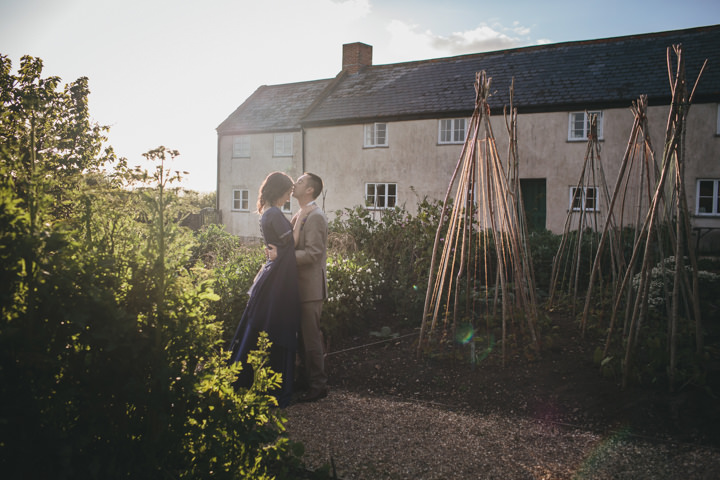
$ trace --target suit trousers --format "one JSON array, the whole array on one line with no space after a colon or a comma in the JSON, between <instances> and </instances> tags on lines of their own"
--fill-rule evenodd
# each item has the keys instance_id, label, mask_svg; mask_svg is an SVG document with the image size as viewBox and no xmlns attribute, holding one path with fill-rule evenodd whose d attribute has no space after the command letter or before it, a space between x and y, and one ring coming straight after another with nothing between
<instances>
[{"instance_id":1,"label":"suit trousers","mask_svg":"<svg viewBox=\"0 0 720 480\"><path fill-rule=\"evenodd\" d=\"M318 301L301 302L301 313L300 330L302 346L300 350L301 362L304 367L300 374L312 393L326 388L327 380L325 369L325 355L323 337L320 327L320 320L323 304L323 300Z\"/></svg>"}]
</instances>

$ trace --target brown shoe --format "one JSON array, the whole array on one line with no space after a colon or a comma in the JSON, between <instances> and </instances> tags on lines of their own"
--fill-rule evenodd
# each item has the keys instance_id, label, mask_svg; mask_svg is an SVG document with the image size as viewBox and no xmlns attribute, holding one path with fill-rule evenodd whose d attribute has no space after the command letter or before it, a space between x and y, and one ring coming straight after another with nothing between
<instances>
[{"instance_id":1,"label":"brown shoe","mask_svg":"<svg viewBox=\"0 0 720 480\"><path fill-rule=\"evenodd\" d=\"M322 389L312 390L305 393L299 396L298 401L303 403L316 401L326 397L328 393L327 387Z\"/></svg>"}]
</instances>

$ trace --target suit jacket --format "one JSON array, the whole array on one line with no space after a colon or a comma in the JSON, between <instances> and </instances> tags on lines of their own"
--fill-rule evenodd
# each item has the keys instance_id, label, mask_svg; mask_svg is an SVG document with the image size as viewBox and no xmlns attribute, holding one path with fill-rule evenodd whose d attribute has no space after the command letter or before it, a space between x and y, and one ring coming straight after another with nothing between
<instances>
[{"instance_id":1,"label":"suit jacket","mask_svg":"<svg viewBox=\"0 0 720 480\"><path fill-rule=\"evenodd\" d=\"M301 228L295 252L298 270L299 291L301 302L320 301L327 298L327 240L328 228L326 214L319 208L315 208L308 216Z\"/></svg>"}]
</instances>

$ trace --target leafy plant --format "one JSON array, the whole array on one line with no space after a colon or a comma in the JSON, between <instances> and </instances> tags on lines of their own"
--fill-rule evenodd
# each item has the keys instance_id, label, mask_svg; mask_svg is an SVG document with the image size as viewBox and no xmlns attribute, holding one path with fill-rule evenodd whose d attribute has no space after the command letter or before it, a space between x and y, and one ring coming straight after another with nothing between
<instances>
[{"instance_id":1,"label":"leafy plant","mask_svg":"<svg viewBox=\"0 0 720 480\"><path fill-rule=\"evenodd\" d=\"M175 179L169 163L178 153L161 147L145 155L152 164L150 172L128 169L126 162L101 149L103 129L88 122L87 82L83 79L58 91L59 78L41 79L42 62L24 56L18 76L11 75L9 60L0 55L0 117L0 219L3 223L0 239L0 469L10 478L296 478L300 449L283 436L283 417L267 393L278 377L263 366L267 342L252 359L257 381L250 390L236 392L232 385L241 365L227 365L223 324L211 314L220 297L213 291L216 273L191 260L195 242L191 234L177 225ZM116 163L111 173L103 173L111 160Z\"/></svg>"},{"instance_id":2,"label":"leafy plant","mask_svg":"<svg viewBox=\"0 0 720 480\"><path fill-rule=\"evenodd\" d=\"M422 316L422 312L432 249L442 207L441 203L424 199L418 203L415 216L401 206L380 211L371 211L361 206L336 212L336 217L330 225L331 238L342 240L333 245L338 254L350 253L360 251L377 262L388 286L381 305L385 313L413 323Z\"/></svg>"},{"instance_id":3,"label":"leafy plant","mask_svg":"<svg viewBox=\"0 0 720 480\"><path fill-rule=\"evenodd\" d=\"M400 334L392 331L391 327L387 326L383 326L379 331L371 331L369 335L374 336L381 338L388 339L397 338Z\"/></svg>"},{"instance_id":4,"label":"leafy plant","mask_svg":"<svg viewBox=\"0 0 720 480\"><path fill-rule=\"evenodd\" d=\"M321 322L327 333L333 335L339 333L355 332L361 329L367 322L368 315L373 315L378 302L382 299L382 292L385 285L384 274L378 263L361 252L343 255L332 254L328 257L327 268L329 297L325 302L323 308Z\"/></svg>"}]
</instances>

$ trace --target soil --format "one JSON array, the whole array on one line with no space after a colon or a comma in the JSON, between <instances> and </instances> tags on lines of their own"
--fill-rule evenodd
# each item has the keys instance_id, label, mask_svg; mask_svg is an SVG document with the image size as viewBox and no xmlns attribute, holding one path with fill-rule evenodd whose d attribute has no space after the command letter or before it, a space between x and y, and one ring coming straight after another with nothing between
<instances>
[{"instance_id":1,"label":"soil","mask_svg":"<svg viewBox=\"0 0 720 480\"><path fill-rule=\"evenodd\" d=\"M632 385L622 390L619 379L603 377L592 358L598 342L582 338L576 325L560 314L552 320L557 325L552 346L544 348L540 357L530 358L518 351L509 351L504 367L499 347L475 366L458 354L468 347L456 348L453 355L418 355L418 329L411 327L391 327L393 337L370 335L382 328L382 320L368 326L368 333L331 340L328 346L327 367L329 378L329 386L369 396L384 396L446 406L451 409L480 413L497 413L535 419L582 428L601 434L620 434L660 440L720 447L720 376L717 371L708 375L709 384L702 388L686 385L671 394L666 385Z\"/></svg>"}]
</instances>

